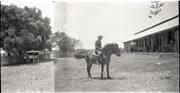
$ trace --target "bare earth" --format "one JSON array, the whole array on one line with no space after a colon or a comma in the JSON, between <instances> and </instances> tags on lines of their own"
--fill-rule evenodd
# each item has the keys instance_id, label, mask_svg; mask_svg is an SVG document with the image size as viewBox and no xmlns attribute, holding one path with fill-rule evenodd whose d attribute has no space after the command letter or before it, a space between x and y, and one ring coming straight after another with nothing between
<instances>
[{"instance_id":1,"label":"bare earth","mask_svg":"<svg viewBox=\"0 0 180 93\"><path fill-rule=\"evenodd\" d=\"M110 74L112 78L113 79L106 79L106 68L104 69L105 73L104 75L105 79L100 79L100 66L98 65L93 65L91 70L91 74L94 79L89 79L87 78L86 67L86 63L84 59L64 58L58 58L55 63L55 91L57 92L61 91L70 92L77 92L75 91L82 92L89 92L94 91L101 92L105 91L108 92L117 92L115 91L122 92L178 92L179 90L179 61L178 57L163 55L165 56L148 55L126 54L122 54L122 56L120 57L112 56L112 60L110 64Z\"/></svg>"},{"instance_id":2,"label":"bare earth","mask_svg":"<svg viewBox=\"0 0 180 93\"><path fill-rule=\"evenodd\" d=\"M57 58L55 63L51 62L47 62L35 64L29 64L9 66L1 66L1 91L4 92L44 92L51 92L55 91L57 92L64 91L77 92L75 91L81 92L85 92L83 91L89 92L93 91L102 92L104 91L109 92L109 91L114 92L118 91L119 92L179 92L179 61L178 57L170 56L162 56L148 55L126 54L122 54L121 57L112 56L112 60L110 64L110 74L113 79L106 79L106 69L105 67L104 79L100 79L100 65L93 65L91 71L92 77L95 79L88 79L86 71L86 63L84 59L66 58Z\"/></svg>"},{"instance_id":3,"label":"bare earth","mask_svg":"<svg viewBox=\"0 0 180 93\"><path fill-rule=\"evenodd\" d=\"M5 66L1 67L1 91L4 92L10 92L8 93L17 92L48 92L54 91L55 86L54 85L54 69L53 62L45 62L47 63L29 64L20 65L10 66Z\"/></svg>"}]
</instances>

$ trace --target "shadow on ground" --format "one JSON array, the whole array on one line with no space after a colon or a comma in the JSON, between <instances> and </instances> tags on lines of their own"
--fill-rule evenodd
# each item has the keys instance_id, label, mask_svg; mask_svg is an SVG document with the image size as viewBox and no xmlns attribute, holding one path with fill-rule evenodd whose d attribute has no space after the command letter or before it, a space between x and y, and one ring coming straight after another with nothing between
<instances>
[{"instance_id":1,"label":"shadow on ground","mask_svg":"<svg viewBox=\"0 0 180 93\"><path fill-rule=\"evenodd\" d=\"M116 78L112 77L108 78L104 77L104 78L99 77L95 77L91 79L103 80L122 80L126 79L126 77L122 77Z\"/></svg>"}]
</instances>

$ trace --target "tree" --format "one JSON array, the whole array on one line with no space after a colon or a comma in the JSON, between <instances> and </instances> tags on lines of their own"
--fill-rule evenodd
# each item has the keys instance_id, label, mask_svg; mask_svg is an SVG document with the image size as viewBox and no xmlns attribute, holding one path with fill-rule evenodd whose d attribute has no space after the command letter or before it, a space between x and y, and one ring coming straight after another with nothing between
<instances>
[{"instance_id":1,"label":"tree","mask_svg":"<svg viewBox=\"0 0 180 93\"><path fill-rule=\"evenodd\" d=\"M80 44L80 40L76 40L75 38L72 38L67 35L63 32L60 32L58 31L54 33L51 40L52 40L52 43L54 43L54 46L58 46L60 51L63 51L61 52L66 53L70 51L74 51L76 46L78 46Z\"/></svg>"},{"instance_id":2,"label":"tree","mask_svg":"<svg viewBox=\"0 0 180 93\"><path fill-rule=\"evenodd\" d=\"M50 23L50 19L46 17L44 18L42 17L42 13L40 9L34 7L32 8L25 6L27 7L22 8L18 7L15 5L1 5L1 38L0 36L1 47L9 54L11 53L16 54L20 54L26 51L31 50L42 50L46 48L48 48L48 50L51 46L49 42L47 41L50 39L51 31Z\"/></svg>"},{"instance_id":3,"label":"tree","mask_svg":"<svg viewBox=\"0 0 180 93\"><path fill-rule=\"evenodd\" d=\"M151 18L156 15L160 13L162 9L161 9L164 4L165 3L162 3L158 1L151 1L150 11L150 15L147 17Z\"/></svg>"}]
</instances>

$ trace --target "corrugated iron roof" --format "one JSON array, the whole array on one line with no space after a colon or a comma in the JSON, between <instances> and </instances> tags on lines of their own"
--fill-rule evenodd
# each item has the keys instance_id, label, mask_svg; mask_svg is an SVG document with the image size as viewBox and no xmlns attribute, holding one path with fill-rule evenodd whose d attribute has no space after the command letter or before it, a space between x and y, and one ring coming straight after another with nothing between
<instances>
[{"instance_id":1,"label":"corrugated iron roof","mask_svg":"<svg viewBox=\"0 0 180 93\"><path fill-rule=\"evenodd\" d=\"M155 27L167 22L176 18L180 16L178 15L176 16L175 16L166 20L163 21L159 23L145 29L134 34L135 35L139 34L140 33L144 32Z\"/></svg>"},{"instance_id":2,"label":"corrugated iron roof","mask_svg":"<svg viewBox=\"0 0 180 93\"><path fill-rule=\"evenodd\" d=\"M134 34L136 35L132 35L134 36L129 39L130 40L124 41L126 42L131 41L135 39L141 38L155 33L166 30L167 29L168 29L179 26L179 15L175 16L166 20L163 21L159 23L145 29L136 33Z\"/></svg>"}]
</instances>

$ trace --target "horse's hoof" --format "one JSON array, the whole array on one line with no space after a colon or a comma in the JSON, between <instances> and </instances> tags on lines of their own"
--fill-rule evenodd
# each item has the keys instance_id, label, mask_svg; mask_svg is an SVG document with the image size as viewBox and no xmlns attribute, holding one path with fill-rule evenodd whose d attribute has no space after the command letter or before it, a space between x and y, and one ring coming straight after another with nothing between
<instances>
[{"instance_id":1,"label":"horse's hoof","mask_svg":"<svg viewBox=\"0 0 180 93\"><path fill-rule=\"evenodd\" d=\"M92 77L88 77L88 79L92 79Z\"/></svg>"},{"instance_id":2,"label":"horse's hoof","mask_svg":"<svg viewBox=\"0 0 180 93\"><path fill-rule=\"evenodd\" d=\"M112 77L109 76L106 78L110 79Z\"/></svg>"}]
</instances>

